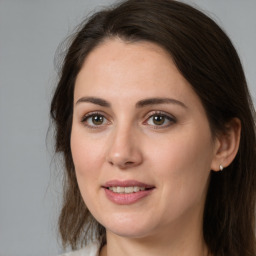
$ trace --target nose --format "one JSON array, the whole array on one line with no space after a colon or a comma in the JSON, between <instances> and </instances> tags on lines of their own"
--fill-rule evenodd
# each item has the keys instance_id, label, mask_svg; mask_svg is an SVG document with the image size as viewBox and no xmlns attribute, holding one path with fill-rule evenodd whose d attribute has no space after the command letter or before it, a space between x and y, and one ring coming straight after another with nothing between
<instances>
[{"instance_id":1,"label":"nose","mask_svg":"<svg viewBox=\"0 0 256 256\"><path fill-rule=\"evenodd\" d=\"M120 169L127 169L138 166L139 165L143 162L143 158L142 151L140 146L138 134L137 134L131 129L117 129L111 137L107 154L106 159L107 161L110 165L118 167Z\"/></svg>"}]
</instances>

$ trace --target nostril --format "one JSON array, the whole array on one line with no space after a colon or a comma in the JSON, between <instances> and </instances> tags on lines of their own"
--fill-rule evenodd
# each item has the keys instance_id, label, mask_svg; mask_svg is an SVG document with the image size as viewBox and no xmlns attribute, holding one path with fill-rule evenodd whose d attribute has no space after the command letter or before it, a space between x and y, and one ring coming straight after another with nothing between
<instances>
[{"instance_id":1,"label":"nostril","mask_svg":"<svg viewBox=\"0 0 256 256\"><path fill-rule=\"evenodd\" d=\"M130 153L126 155L119 154L115 153L117 154L108 154L106 157L106 163L107 161L109 165L118 167L122 169L130 168L134 167L138 165L142 162L141 157L142 156L137 156L136 154L132 153Z\"/></svg>"},{"instance_id":2,"label":"nostril","mask_svg":"<svg viewBox=\"0 0 256 256\"><path fill-rule=\"evenodd\" d=\"M131 161L129 161L124 164L126 165L132 165L134 163Z\"/></svg>"}]
</instances>

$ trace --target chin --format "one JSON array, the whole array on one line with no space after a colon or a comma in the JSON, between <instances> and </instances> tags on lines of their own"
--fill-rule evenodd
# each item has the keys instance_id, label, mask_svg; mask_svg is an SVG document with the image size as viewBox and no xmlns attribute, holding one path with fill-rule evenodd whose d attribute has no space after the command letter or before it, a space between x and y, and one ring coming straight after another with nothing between
<instances>
[{"instance_id":1,"label":"chin","mask_svg":"<svg viewBox=\"0 0 256 256\"><path fill-rule=\"evenodd\" d=\"M108 231L114 234L122 237L137 238L142 238L150 234L150 230L152 230L153 226L151 221L147 221L145 218L143 219L134 216L134 218L131 216L123 216L117 215L119 216L112 216L109 221L103 221L102 224L106 229Z\"/></svg>"},{"instance_id":2,"label":"chin","mask_svg":"<svg viewBox=\"0 0 256 256\"><path fill-rule=\"evenodd\" d=\"M107 231L112 233L118 236L128 238L143 238L147 236L149 236L149 231L144 229L140 229L132 230L128 228L127 229L123 228L115 228L110 227L110 229L108 228L106 228Z\"/></svg>"}]
</instances>

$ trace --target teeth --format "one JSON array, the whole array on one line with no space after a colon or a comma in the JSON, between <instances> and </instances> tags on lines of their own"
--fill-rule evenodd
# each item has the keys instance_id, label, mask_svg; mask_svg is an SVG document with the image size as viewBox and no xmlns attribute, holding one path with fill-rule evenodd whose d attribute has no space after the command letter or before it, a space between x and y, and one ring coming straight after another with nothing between
<instances>
[{"instance_id":1,"label":"teeth","mask_svg":"<svg viewBox=\"0 0 256 256\"><path fill-rule=\"evenodd\" d=\"M125 192L125 188L123 187L117 187L117 193L124 193Z\"/></svg>"},{"instance_id":2,"label":"teeth","mask_svg":"<svg viewBox=\"0 0 256 256\"><path fill-rule=\"evenodd\" d=\"M116 193L125 193L127 194L136 192L143 191L147 188L143 187L133 186L135 187L109 187L108 189Z\"/></svg>"},{"instance_id":3,"label":"teeth","mask_svg":"<svg viewBox=\"0 0 256 256\"><path fill-rule=\"evenodd\" d=\"M140 188L138 187L134 187L133 191L134 189L134 192L136 192L140 191Z\"/></svg>"},{"instance_id":4,"label":"teeth","mask_svg":"<svg viewBox=\"0 0 256 256\"><path fill-rule=\"evenodd\" d=\"M134 191L133 187L125 187L125 193L133 193L133 189Z\"/></svg>"}]
</instances>

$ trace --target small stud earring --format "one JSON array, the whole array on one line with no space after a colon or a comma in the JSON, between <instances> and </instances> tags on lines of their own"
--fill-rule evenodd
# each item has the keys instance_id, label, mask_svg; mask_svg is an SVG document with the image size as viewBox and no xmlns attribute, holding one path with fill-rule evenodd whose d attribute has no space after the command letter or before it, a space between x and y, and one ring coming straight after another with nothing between
<instances>
[{"instance_id":1,"label":"small stud earring","mask_svg":"<svg viewBox=\"0 0 256 256\"><path fill-rule=\"evenodd\" d=\"M219 169L220 167L220 171L223 171L224 167L220 164Z\"/></svg>"}]
</instances>

